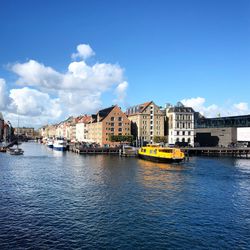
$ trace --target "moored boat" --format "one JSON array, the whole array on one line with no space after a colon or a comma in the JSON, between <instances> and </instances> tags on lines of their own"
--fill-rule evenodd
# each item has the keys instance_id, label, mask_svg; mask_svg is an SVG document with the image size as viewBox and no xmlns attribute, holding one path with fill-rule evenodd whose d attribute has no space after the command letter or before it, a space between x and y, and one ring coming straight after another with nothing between
<instances>
[{"instance_id":1,"label":"moored boat","mask_svg":"<svg viewBox=\"0 0 250 250\"><path fill-rule=\"evenodd\" d=\"M54 141L53 145L53 149L60 151L66 151L67 147L67 143L65 139L64 141L64 138L56 138Z\"/></svg>"},{"instance_id":2,"label":"moored boat","mask_svg":"<svg viewBox=\"0 0 250 250\"><path fill-rule=\"evenodd\" d=\"M164 163L173 162L179 162L183 160L184 160L185 156L183 152L178 148L163 147L156 145L149 145L151 144L148 145L140 148L138 152L138 156L143 159L151 161Z\"/></svg>"},{"instance_id":3,"label":"moored boat","mask_svg":"<svg viewBox=\"0 0 250 250\"><path fill-rule=\"evenodd\" d=\"M14 148L9 148L8 151L10 155L23 155L24 151L20 148L17 147L17 148L12 149Z\"/></svg>"},{"instance_id":4,"label":"moored boat","mask_svg":"<svg viewBox=\"0 0 250 250\"><path fill-rule=\"evenodd\" d=\"M53 148L53 140L52 139L48 139L47 142L47 147L52 148Z\"/></svg>"}]
</instances>

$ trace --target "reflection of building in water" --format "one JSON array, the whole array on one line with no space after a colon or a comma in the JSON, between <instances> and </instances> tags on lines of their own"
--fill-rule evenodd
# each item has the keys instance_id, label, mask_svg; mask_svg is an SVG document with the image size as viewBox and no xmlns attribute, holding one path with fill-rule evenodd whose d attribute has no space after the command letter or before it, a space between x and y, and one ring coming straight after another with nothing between
<instances>
[{"instance_id":1,"label":"reflection of building in water","mask_svg":"<svg viewBox=\"0 0 250 250\"><path fill-rule=\"evenodd\" d=\"M140 171L143 172L139 175L143 177L142 178L141 181L143 185L149 188L163 189L168 190L177 190L179 191L182 187L185 181L185 177L183 174L183 170L185 170L185 166L181 164L172 164L158 163L142 160L138 160L138 164L140 165Z\"/></svg>"}]
</instances>

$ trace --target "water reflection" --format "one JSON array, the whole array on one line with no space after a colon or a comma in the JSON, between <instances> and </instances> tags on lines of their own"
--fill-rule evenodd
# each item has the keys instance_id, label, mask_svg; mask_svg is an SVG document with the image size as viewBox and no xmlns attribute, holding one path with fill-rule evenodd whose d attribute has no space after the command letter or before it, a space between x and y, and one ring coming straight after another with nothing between
<instances>
[{"instance_id":1,"label":"water reflection","mask_svg":"<svg viewBox=\"0 0 250 250\"><path fill-rule=\"evenodd\" d=\"M158 163L142 160L138 160L138 163L140 167L141 171L140 176L144 186L151 188L163 189L172 190L180 190L181 186L185 179L183 175L183 171L185 170L185 166L181 164L176 164Z\"/></svg>"}]
</instances>

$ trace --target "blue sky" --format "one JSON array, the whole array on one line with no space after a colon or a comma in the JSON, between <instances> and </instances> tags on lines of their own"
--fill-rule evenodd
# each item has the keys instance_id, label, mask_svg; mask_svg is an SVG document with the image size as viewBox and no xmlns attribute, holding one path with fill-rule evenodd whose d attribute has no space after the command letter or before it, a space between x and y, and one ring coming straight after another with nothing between
<instances>
[{"instance_id":1,"label":"blue sky","mask_svg":"<svg viewBox=\"0 0 250 250\"><path fill-rule=\"evenodd\" d=\"M24 88L27 80L12 68L15 63L23 64L33 60L62 74L66 72L72 60L71 54L77 52L77 44L88 44L96 54L84 60L90 67L99 62L118 66L124 70L119 80L127 82L126 94L118 103L124 107L152 100L161 106L168 102L173 103L185 99L187 104L192 104L198 109L207 113L218 112L233 114L238 111L242 113L249 113L250 69L250 0L210 0L134 1L80 1L60 0L14 1L0 0L0 76L5 82L5 94L14 89ZM116 90L118 82L101 91L98 103L95 107L105 107L114 103ZM28 84L28 88L49 94L49 98L58 98L58 93L41 87L36 82L32 85ZM15 113L13 108L8 110L2 106L2 110L7 115ZM31 112L22 112L21 107L19 113L29 116ZM83 107L83 112L92 111ZM69 109L64 115L70 114ZM48 117L46 121L51 122ZM19 78L23 78L17 83Z\"/></svg>"}]
</instances>

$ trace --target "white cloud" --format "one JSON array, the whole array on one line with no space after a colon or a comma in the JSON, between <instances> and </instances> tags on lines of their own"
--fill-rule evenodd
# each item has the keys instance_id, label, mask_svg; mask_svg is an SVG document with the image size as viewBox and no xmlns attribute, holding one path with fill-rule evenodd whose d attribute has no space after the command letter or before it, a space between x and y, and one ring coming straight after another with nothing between
<instances>
[{"instance_id":1,"label":"white cloud","mask_svg":"<svg viewBox=\"0 0 250 250\"><path fill-rule=\"evenodd\" d=\"M197 98L183 99L181 102L186 106L193 107L194 110L199 112L203 115L207 117L217 117L218 115L222 116L226 116L243 115L250 114L250 109L248 108L248 104L244 102L241 102L237 104L229 104L219 107L218 105L214 104L210 105L206 105L206 99L201 97L195 97Z\"/></svg>"},{"instance_id":2,"label":"white cloud","mask_svg":"<svg viewBox=\"0 0 250 250\"><path fill-rule=\"evenodd\" d=\"M4 79L0 78L0 109L5 109L7 102L6 88L6 84Z\"/></svg>"},{"instance_id":3,"label":"white cloud","mask_svg":"<svg viewBox=\"0 0 250 250\"><path fill-rule=\"evenodd\" d=\"M249 110L248 105L248 104L244 102L240 102L242 103L234 104L234 108L240 112L245 112Z\"/></svg>"},{"instance_id":4,"label":"white cloud","mask_svg":"<svg viewBox=\"0 0 250 250\"><path fill-rule=\"evenodd\" d=\"M60 106L58 103L58 99L52 99L47 93L43 93L37 90L28 88L29 87L25 87L21 89L14 89L10 90L10 96L12 99L17 108L17 113L21 115L28 116L45 116L56 119L60 117L62 113L62 109L61 111Z\"/></svg>"},{"instance_id":5,"label":"white cloud","mask_svg":"<svg viewBox=\"0 0 250 250\"><path fill-rule=\"evenodd\" d=\"M118 64L102 63L96 63L92 65L88 64L84 61L78 61L70 62L66 72L60 72L48 66L33 60L22 63L14 63L10 68L18 77L16 84L25 87L20 89L16 88L12 89L8 95L12 100L9 111L13 113L17 112L27 117L31 120L35 117L41 121L48 120L52 122L57 119L58 121L70 115L75 115L94 112L101 108L102 102L102 94L108 91L115 94L120 102L126 98L126 91L128 83L124 81L124 70ZM85 59L95 54L89 45L81 44L77 46L77 52L74 58L81 58ZM0 94L3 92L0 88Z\"/></svg>"},{"instance_id":6,"label":"white cloud","mask_svg":"<svg viewBox=\"0 0 250 250\"><path fill-rule=\"evenodd\" d=\"M77 53L73 53L71 57L72 57L72 59L80 58L85 60L86 59L90 57L95 55L95 53L92 49L89 44L79 44L77 47Z\"/></svg>"},{"instance_id":7,"label":"white cloud","mask_svg":"<svg viewBox=\"0 0 250 250\"><path fill-rule=\"evenodd\" d=\"M47 67L40 63L34 60L29 60L28 62L24 63L18 63L14 64L10 69L20 77L17 81L17 85L28 86L43 87L49 89L55 89L60 87L60 83L62 82L62 75L50 67Z\"/></svg>"},{"instance_id":8,"label":"white cloud","mask_svg":"<svg viewBox=\"0 0 250 250\"><path fill-rule=\"evenodd\" d=\"M117 99L116 101L120 102L124 102L124 101L126 97L126 92L128 87L128 83L125 81L124 81L118 85L115 90L116 96L117 94Z\"/></svg>"}]
</instances>

